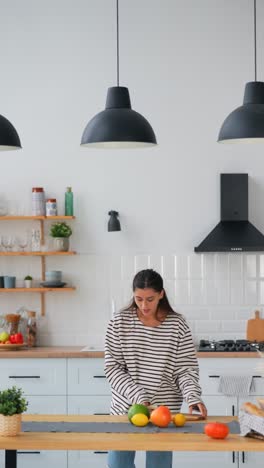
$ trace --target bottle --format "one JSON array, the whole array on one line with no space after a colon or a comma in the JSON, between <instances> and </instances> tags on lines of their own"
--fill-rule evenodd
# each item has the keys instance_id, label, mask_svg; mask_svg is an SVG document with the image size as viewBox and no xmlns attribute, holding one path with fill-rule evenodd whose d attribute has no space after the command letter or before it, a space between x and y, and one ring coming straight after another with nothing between
<instances>
[{"instance_id":1,"label":"bottle","mask_svg":"<svg viewBox=\"0 0 264 468\"><path fill-rule=\"evenodd\" d=\"M68 216L73 216L73 194L72 189L71 187L67 187L65 195L65 215Z\"/></svg>"},{"instance_id":2,"label":"bottle","mask_svg":"<svg viewBox=\"0 0 264 468\"><path fill-rule=\"evenodd\" d=\"M41 187L33 187L32 190L32 215L35 216L44 216L45 214L45 193L43 188Z\"/></svg>"},{"instance_id":3,"label":"bottle","mask_svg":"<svg viewBox=\"0 0 264 468\"><path fill-rule=\"evenodd\" d=\"M46 216L57 216L57 202L55 198L50 198L46 200Z\"/></svg>"},{"instance_id":4,"label":"bottle","mask_svg":"<svg viewBox=\"0 0 264 468\"><path fill-rule=\"evenodd\" d=\"M31 246L32 253L33 252L38 252L42 249L41 248L40 231L35 229L32 229Z\"/></svg>"},{"instance_id":5,"label":"bottle","mask_svg":"<svg viewBox=\"0 0 264 468\"><path fill-rule=\"evenodd\" d=\"M35 347L37 343L37 325L36 312L32 311L28 311L28 317L26 331L26 338L27 346L30 347Z\"/></svg>"}]
</instances>

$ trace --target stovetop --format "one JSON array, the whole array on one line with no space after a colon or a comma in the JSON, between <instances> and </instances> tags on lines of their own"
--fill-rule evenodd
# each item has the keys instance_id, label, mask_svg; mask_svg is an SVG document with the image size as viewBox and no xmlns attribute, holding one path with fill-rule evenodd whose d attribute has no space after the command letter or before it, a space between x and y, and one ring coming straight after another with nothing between
<instances>
[{"instance_id":1,"label":"stovetop","mask_svg":"<svg viewBox=\"0 0 264 468\"><path fill-rule=\"evenodd\" d=\"M264 342L254 342L246 340L228 340L214 341L200 340L198 351L201 352L256 352L257 350L264 351Z\"/></svg>"}]
</instances>

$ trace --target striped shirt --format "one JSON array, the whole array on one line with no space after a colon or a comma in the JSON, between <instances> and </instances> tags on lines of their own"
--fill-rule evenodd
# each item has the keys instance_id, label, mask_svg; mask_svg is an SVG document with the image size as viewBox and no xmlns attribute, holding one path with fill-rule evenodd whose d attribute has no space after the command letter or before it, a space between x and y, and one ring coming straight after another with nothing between
<instances>
[{"instance_id":1,"label":"striped shirt","mask_svg":"<svg viewBox=\"0 0 264 468\"><path fill-rule=\"evenodd\" d=\"M201 397L201 389L199 383L199 371L197 358L190 330L183 316L177 313L169 314L161 324L155 327L146 326L139 320L136 311L123 311L116 314L109 324L107 330L105 344L105 374L111 386L112 393L111 414L125 414L133 403L150 402L153 406L166 405L172 411L179 412L183 399L190 405L202 402Z\"/></svg>"}]
</instances>

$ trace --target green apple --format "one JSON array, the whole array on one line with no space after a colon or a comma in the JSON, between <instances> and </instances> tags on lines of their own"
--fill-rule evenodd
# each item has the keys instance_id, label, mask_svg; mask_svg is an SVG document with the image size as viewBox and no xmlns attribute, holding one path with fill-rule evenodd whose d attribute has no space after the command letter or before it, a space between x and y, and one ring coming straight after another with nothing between
<instances>
[{"instance_id":1,"label":"green apple","mask_svg":"<svg viewBox=\"0 0 264 468\"><path fill-rule=\"evenodd\" d=\"M10 336L7 332L4 331L0 333L0 341L5 342L8 340L9 340Z\"/></svg>"}]
</instances>

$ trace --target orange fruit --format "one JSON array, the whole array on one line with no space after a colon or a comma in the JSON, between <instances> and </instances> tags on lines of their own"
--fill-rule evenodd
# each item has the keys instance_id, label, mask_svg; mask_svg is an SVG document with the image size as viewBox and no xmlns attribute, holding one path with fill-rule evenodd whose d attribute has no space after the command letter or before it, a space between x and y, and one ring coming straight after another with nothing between
<instances>
[{"instance_id":1,"label":"orange fruit","mask_svg":"<svg viewBox=\"0 0 264 468\"><path fill-rule=\"evenodd\" d=\"M175 425L176 426L180 427L184 426L184 425L186 421L186 417L182 413L178 413L173 416L173 422Z\"/></svg>"},{"instance_id":2,"label":"orange fruit","mask_svg":"<svg viewBox=\"0 0 264 468\"><path fill-rule=\"evenodd\" d=\"M153 410L150 416L150 421L155 425L159 427L167 427L171 421L171 413L168 407L164 406L160 406Z\"/></svg>"}]
</instances>

